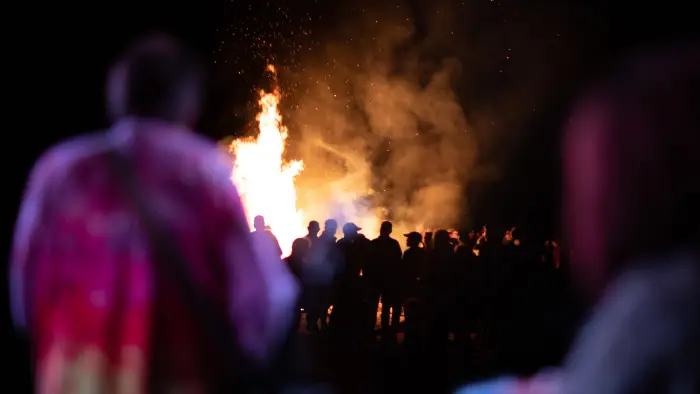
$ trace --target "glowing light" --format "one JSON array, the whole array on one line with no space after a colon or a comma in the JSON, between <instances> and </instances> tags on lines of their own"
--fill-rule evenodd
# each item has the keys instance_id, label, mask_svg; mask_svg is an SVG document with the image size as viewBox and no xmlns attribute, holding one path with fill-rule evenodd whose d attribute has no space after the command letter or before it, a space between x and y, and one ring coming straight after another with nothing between
<instances>
[{"instance_id":1,"label":"glowing light","mask_svg":"<svg viewBox=\"0 0 700 394\"><path fill-rule=\"evenodd\" d=\"M264 216L267 224L278 239L285 256L290 253L292 244L295 239L305 234L305 226L302 212L296 207L297 197L295 186L295 178L303 169L303 161L292 161L286 162L283 158L288 131L283 124L279 106L281 96L277 86L272 92L259 91L259 103L260 111L256 118L259 129L258 137L235 140L231 143L230 150L235 158L231 179L237 187L252 230L254 216L259 215ZM270 65L267 70L275 75L276 69Z\"/></svg>"}]
</instances>

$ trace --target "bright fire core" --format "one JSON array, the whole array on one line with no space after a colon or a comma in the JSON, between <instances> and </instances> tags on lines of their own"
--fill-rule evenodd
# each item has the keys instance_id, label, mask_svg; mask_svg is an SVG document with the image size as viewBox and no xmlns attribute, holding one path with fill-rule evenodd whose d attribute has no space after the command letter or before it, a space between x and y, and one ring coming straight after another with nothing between
<instances>
[{"instance_id":1,"label":"bright fire core","mask_svg":"<svg viewBox=\"0 0 700 394\"><path fill-rule=\"evenodd\" d=\"M303 161L292 161L286 162L283 158L288 131L282 122L282 117L279 110L280 92L276 86L272 92L259 91L259 103L260 111L256 117L260 134L254 138L239 139L232 142L230 150L235 158L232 176L232 180L238 189L247 218L252 230L254 217L258 215L264 216L266 223L277 237L285 256L289 254L294 239L304 235L307 230L302 212L297 207L297 195L295 187L295 178L303 169ZM274 74L276 69L272 66L268 66L268 71Z\"/></svg>"}]
</instances>

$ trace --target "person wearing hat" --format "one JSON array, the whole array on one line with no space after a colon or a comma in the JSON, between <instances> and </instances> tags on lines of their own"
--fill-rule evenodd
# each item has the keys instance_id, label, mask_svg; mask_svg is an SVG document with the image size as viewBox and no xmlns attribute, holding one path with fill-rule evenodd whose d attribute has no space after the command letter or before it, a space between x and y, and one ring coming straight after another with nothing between
<instances>
[{"instance_id":1,"label":"person wearing hat","mask_svg":"<svg viewBox=\"0 0 700 394\"><path fill-rule=\"evenodd\" d=\"M361 322L363 321L364 311L363 293L361 272L363 267L369 241L364 235L358 232L362 229L354 223L348 222L342 228L344 236L336 243L345 263L339 269L337 277L336 297L332 317L332 325L333 329L345 343L351 343L355 339L360 339L362 330Z\"/></svg>"}]
</instances>

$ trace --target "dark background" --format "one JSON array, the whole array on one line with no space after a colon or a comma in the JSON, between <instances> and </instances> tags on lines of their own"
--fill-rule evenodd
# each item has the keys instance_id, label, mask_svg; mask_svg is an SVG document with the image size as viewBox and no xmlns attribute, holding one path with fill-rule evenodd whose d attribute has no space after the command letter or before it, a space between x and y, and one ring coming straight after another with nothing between
<instances>
[{"instance_id":1,"label":"dark background","mask_svg":"<svg viewBox=\"0 0 700 394\"><path fill-rule=\"evenodd\" d=\"M77 5L26 3L23 10L6 15L11 26L4 49L6 99L4 155L5 225L8 257L12 230L24 183L32 164L47 147L66 137L108 126L103 103L103 83L106 69L117 54L137 36L155 30L165 30L191 44L208 60L211 76L207 110L199 126L201 132L217 139L240 132L251 119L254 88L260 84L264 65L271 56L280 64L294 66L296 61L294 35L273 33L294 30L304 45L321 45L325 33L357 11L357 5L329 0L263 1L129 1ZM688 2L577 1L569 2L555 0L501 1L496 9L490 0L470 1L472 12L479 12L484 31L471 31L472 36L493 35L494 46L509 46L516 40L521 62L502 66L502 53L483 51L487 66L517 74L518 67L539 68L544 75L550 68L566 68L567 80L544 87L553 92L547 101L538 103L536 115L506 127L517 129L524 135L515 147L509 146L506 154L490 153L504 170L498 183L475 184L467 202L472 211L478 211L476 222L496 221L516 223L536 228L541 232L558 232L559 131L573 97L587 81L628 51L643 45L678 37L697 37L697 17ZM12 366L26 372L26 358L15 344L6 304L3 300L3 326L10 342L0 353L13 359ZM508 88L508 78L485 78L479 89L480 99L489 100L489 93ZM259 44L260 38L275 42L274 50ZM230 30L252 32L231 38ZM418 0L402 3L420 10ZM7 269L3 269L2 283L5 290ZM533 36L523 38L523 31L533 31Z\"/></svg>"}]
</instances>

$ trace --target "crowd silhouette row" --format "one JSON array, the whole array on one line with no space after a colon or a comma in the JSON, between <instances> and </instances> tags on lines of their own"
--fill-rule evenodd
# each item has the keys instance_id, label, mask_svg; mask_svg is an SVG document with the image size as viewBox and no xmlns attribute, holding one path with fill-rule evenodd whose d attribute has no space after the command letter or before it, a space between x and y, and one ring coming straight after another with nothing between
<instances>
[{"instance_id":1,"label":"crowd silhouette row","mask_svg":"<svg viewBox=\"0 0 700 394\"><path fill-rule=\"evenodd\" d=\"M338 225L336 219L325 220L323 232L318 221L310 221L306 235L293 241L291 254L283 259L303 289L296 318L302 320L302 329L312 335L332 338L345 345L366 345L376 341L400 343L411 349L441 349L451 342L467 349L479 346L496 346L499 341L499 322L511 321L512 303L533 295L532 284L536 284L535 292L549 291L561 284L561 258L558 243L548 240L534 248L524 246L515 235L515 228L508 229L502 237L490 236L486 226L461 234L453 230L440 230L423 234L416 232L405 233L405 250L392 236L393 224L387 220L381 224L379 237L370 241L356 224L349 222L343 225L341 238L337 239ZM254 219L256 229L251 235L257 247L272 249L281 255L281 249L261 215Z\"/></svg>"}]
</instances>

